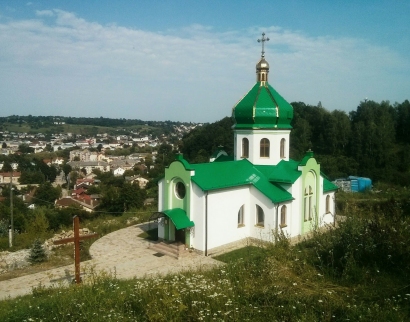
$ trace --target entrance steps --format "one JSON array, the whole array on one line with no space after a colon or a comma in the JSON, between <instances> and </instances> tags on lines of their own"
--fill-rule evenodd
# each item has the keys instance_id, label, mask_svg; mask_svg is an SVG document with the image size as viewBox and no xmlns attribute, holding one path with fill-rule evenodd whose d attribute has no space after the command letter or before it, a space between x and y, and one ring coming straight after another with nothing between
<instances>
[{"instance_id":1,"label":"entrance steps","mask_svg":"<svg viewBox=\"0 0 410 322\"><path fill-rule=\"evenodd\" d=\"M185 249L185 244L178 242L168 243L164 241L159 242L155 243L150 243L149 248L154 251L158 252L158 253L170 256L174 258L178 259L185 256L190 253Z\"/></svg>"}]
</instances>

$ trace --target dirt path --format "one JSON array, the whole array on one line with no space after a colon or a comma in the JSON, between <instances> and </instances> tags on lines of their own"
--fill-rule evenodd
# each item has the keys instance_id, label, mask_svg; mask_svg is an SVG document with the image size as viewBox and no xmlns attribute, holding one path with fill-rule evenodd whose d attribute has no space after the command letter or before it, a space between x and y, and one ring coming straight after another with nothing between
<instances>
[{"instance_id":1,"label":"dirt path","mask_svg":"<svg viewBox=\"0 0 410 322\"><path fill-rule=\"evenodd\" d=\"M166 274L194 268L215 266L221 263L211 258L192 253L187 256L180 259L175 259L168 256L158 257L153 255L157 252L149 248L149 241L138 237L139 234L147 229L147 224L141 224L122 229L109 234L97 240L90 248L90 253L93 259L89 261L81 263L81 271L83 276L90 273L92 271L98 273L105 272L121 279L128 279L136 277L153 276ZM71 265L20 277L0 282L0 300L11 298L31 293L33 287L38 287L40 284L47 287L55 285L67 285L74 279L74 264Z\"/></svg>"}]
</instances>

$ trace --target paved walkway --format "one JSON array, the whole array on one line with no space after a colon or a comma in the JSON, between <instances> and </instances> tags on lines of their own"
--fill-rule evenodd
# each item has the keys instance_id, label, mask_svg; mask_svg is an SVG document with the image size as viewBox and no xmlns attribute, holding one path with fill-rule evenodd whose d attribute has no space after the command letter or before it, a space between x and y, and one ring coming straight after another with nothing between
<instances>
[{"instance_id":1,"label":"paved walkway","mask_svg":"<svg viewBox=\"0 0 410 322\"><path fill-rule=\"evenodd\" d=\"M81 269L82 275L88 274L92 270L97 273L104 271L120 279L125 279L154 276L177 272L194 268L206 268L221 263L211 258L192 253L185 257L177 259L167 256L158 257L153 255L157 252L149 248L149 241L137 237L141 232L147 229L147 224L140 224L119 230L102 237L90 246L90 252L92 260L81 263ZM71 265L3 281L0 281L0 300L28 294L32 293L32 288L41 285L47 287L54 285L68 285L74 278L74 263Z\"/></svg>"}]
</instances>

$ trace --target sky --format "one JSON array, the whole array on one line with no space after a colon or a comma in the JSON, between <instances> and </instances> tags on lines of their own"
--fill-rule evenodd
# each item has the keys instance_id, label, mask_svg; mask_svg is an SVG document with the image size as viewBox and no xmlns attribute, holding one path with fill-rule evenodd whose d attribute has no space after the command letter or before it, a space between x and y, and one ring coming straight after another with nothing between
<instances>
[{"instance_id":1,"label":"sky","mask_svg":"<svg viewBox=\"0 0 410 322\"><path fill-rule=\"evenodd\" d=\"M104 117L163 121L214 122L232 114L232 108L256 82L255 66L261 55L261 44L257 42L263 31L269 39L265 44L265 56L270 65L269 82L288 102L298 101L313 105L320 103L328 110L353 111L363 100L402 102L410 97L410 1L292 0L283 1L267 0L252 1L236 0L161 0L72 0L68 1L46 0L32 1L0 0L0 116L17 115L93 117Z\"/></svg>"}]
</instances>

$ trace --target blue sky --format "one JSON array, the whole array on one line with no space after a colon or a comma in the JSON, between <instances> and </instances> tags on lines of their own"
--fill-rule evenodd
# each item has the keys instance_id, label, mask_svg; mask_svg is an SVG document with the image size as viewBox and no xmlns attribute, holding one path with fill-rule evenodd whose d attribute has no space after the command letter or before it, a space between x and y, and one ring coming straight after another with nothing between
<instances>
[{"instance_id":1,"label":"blue sky","mask_svg":"<svg viewBox=\"0 0 410 322\"><path fill-rule=\"evenodd\" d=\"M259 61L261 48L257 41L263 30L271 40L266 44L266 58L270 64L269 82L288 102L299 101L315 105L320 101L326 109L352 111L365 98L377 101L388 100L392 103L410 99L410 1L291 1L246 1L240 0L212 1L154 1L137 0L39 1L0 0L0 116L18 114L129 118L201 122L213 122L230 115L233 106L255 83L255 64Z\"/></svg>"}]
</instances>

